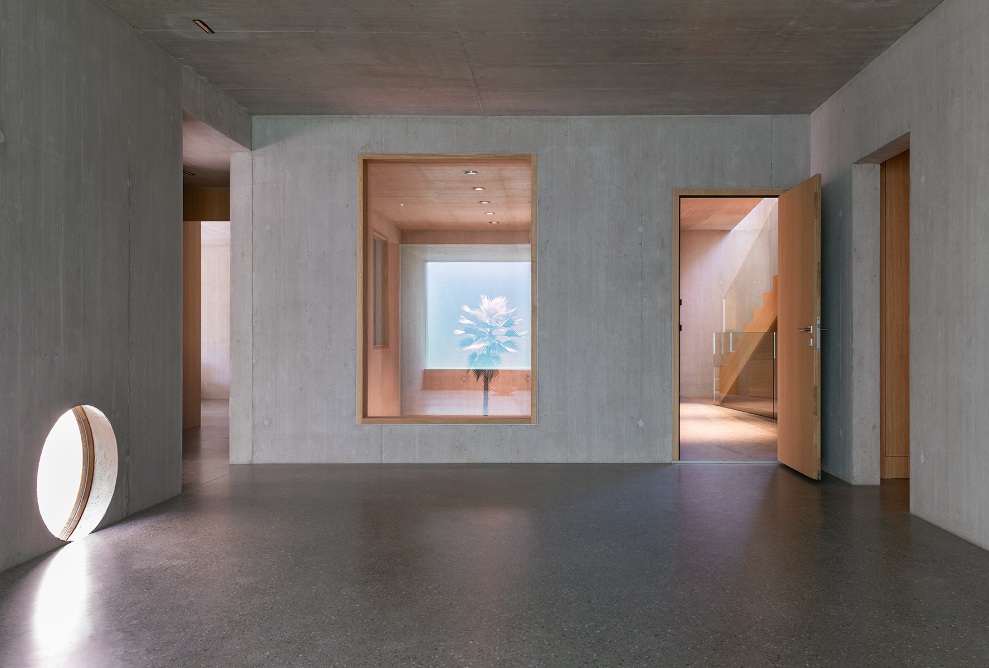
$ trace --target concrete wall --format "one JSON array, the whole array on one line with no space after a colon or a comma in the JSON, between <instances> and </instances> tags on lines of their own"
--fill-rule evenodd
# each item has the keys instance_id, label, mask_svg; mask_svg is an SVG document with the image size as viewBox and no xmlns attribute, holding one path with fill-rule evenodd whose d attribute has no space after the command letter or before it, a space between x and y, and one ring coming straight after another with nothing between
<instances>
[{"instance_id":1,"label":"concrete wall","mask_svg":"<svg viewBox=\"0 0 989 668\"><path fill-rule=\"evenodd\" d=\"M989 264L985 259L989 244L989 5L983 0L947 0L811 115L811 168L824 176L823 268L825 285L823 311L830 341L824 348L824 465L826 470L854 482L877 482L879 467L878 418L878 168L853 164L909 131L911 156L911 511L989 549L989 413L986 409L986 389L989 385L989 304Z\"/></svg>"},{"instance_id":2,"label":"concrete wall","mask_svg":"<svg viewBox=\"0 0 989 668\"><path fill-rule=\"evenodd\" d=\"M249 462L254 460L253 425L254 368L253 359L254 350L253 329L254 294L253 287L254 262L253 257L254 219L252 195L254 173L252 154L245 152L231 154L230 197L231 248L230 280L231 284L230 303L231 332L230 349L229 450L230 462Z\"/></svg>"},{"instance_id":3,"label":"concrete wall","mask_svg":"<svg viewBox=\"0 0 989 668\"><path fill-rule=\"evenodd\" d=\"M58 546L41 521L36 498L37 465L46 435L60 414L75 405L88 402L105 412L114 427L120 449L118 486L103 524L110 523L180 492L181 478L180 387L181 258L181 73L175 62L105 10L86 0L3 1L0 5L0 337L0 434L0 570Z\"/></svg>"},{"instance_id":4,"label":"concrete wall","mask_svg":"<svg viewBox=\"0 0 989 668\"><path fill-rule=\"evenodd\" d=\"M181 66L182 86L182 109L233 140L245 148L252 148L252 119L246 112L213 86L187 68Z\"/></svg>"},{"instance_id":5,"label":"concrete wall","mask_svg":"<svg viewBox=\"0 0 989 668\"><path fill-rule=\"evenodd\" d=\"M500 462L670 461L673 416L671 311L672 195L675 188L788 187L808 176L808 117L438 118L400 117L255 117L253 156L234 159L232 180L234 329L231 453L234 461L279 462ZM537 153L538 161L537 263L538 267L538 426L404 426L356 424L357 157L361 153L475 153L479 152Z\"/></svg>"}]
</instances>

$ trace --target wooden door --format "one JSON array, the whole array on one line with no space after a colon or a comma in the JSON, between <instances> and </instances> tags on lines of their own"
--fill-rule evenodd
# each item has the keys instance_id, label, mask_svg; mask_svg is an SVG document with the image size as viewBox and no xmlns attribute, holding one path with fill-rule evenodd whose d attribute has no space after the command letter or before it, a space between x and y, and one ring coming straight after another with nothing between
<instances>
[{"instance_id":1,"label":"wooden door","mask_svg":"<svg viewBox=\"0 0 989 668\"><path fill-rule=\"evenodd\" d=\"M201 321L201 222L185 220L183 224L183 342L182 353L183 357L182 430L201 426L201 368L202 364Z\"/></svg>"},{"instance_id":2,"label":"wooden door","mask_svg":"<svg viewBox=\"0 0 989 668\"><path fill-rule=\"evenodd\" d=\"M880 334L880 411L881 479L909 478L910 469L909 310L909 228L910 170L909 150L882 163L881 167Z\"/></svg>"},{"instance_id":3,"label":"wooden door","mask_svg":"<svg viewBox=\"0 0 989 668\"><path fill-rule=\"evenodd\" d=\"M778 461L813 479L821 479L820 411L821 395L821 349L820 326L821 289L820 270L821 244L821 176L817 175L779 196L778 260L779 265L778 368Z\"/></svg>"}]
</instances>

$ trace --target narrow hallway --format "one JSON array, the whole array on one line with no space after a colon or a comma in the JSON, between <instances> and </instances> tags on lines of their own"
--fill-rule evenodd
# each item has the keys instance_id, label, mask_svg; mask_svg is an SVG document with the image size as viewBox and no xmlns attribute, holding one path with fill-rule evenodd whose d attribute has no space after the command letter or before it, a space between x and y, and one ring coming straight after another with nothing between
<instances>
[{"instance_id":1,"label":"narrow hallway","mask_svg":"<svg viewBox=\"0 0 989 668\"><path fill-rule=\"evenodd\" d=\"M229 400L203 400L201 412L201 426L183 430L182 459L182 493L228 474L231 468L229 461Z\"/></svg>"}]
</instances>

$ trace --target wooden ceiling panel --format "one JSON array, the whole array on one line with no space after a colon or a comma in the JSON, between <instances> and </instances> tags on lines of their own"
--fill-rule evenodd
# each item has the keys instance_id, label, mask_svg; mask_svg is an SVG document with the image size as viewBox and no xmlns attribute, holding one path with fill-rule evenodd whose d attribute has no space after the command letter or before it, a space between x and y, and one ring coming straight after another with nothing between
<instances>
[{"instance_id":1,"label":"wooden ceiling panel","mask_svg":"<svg viewBox=\"0 0 989 668\"><path fill-rule=\"evenodd\" d=\"M709 231L724 231L732 229L761 202L763 198L749 198L739 197L731 198L709 197L682 197L680 201L680 230Z\"/></svg>"},{"instance_id":2,"label":"wooden ceiling panel","mask_svg":"<svg viewBox=\"0 0 989 668\"><path fill-rule=\"evenodd\" d=\"M399 162L395 161L369 162L368 167L368 190L369 208L402 230L457 230L490 229L492 221L498 221L498 230L524 230L530 228L532 175L530 162L517 160L459 159L448 161ZM475 191L473 187L483 187L484 191ZM467 174L470 169L478 174Z\"/></svg>"}]
</instances>

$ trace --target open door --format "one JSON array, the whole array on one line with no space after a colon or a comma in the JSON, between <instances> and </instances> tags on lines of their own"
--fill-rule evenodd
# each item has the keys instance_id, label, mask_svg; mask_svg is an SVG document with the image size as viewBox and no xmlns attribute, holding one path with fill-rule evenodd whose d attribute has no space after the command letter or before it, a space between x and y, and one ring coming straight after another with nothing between
<instances>
[{"instance_id":1,"label":"open door","mask_svg":"<svg viewBox=\"0 0 989 668\"><path fill-rule=\"evenodd\" d=\"M817 175L779 196L778 369L778 461L813 479L821 478L821 337L821 175Z\"/></svg>"}]
</instances>

